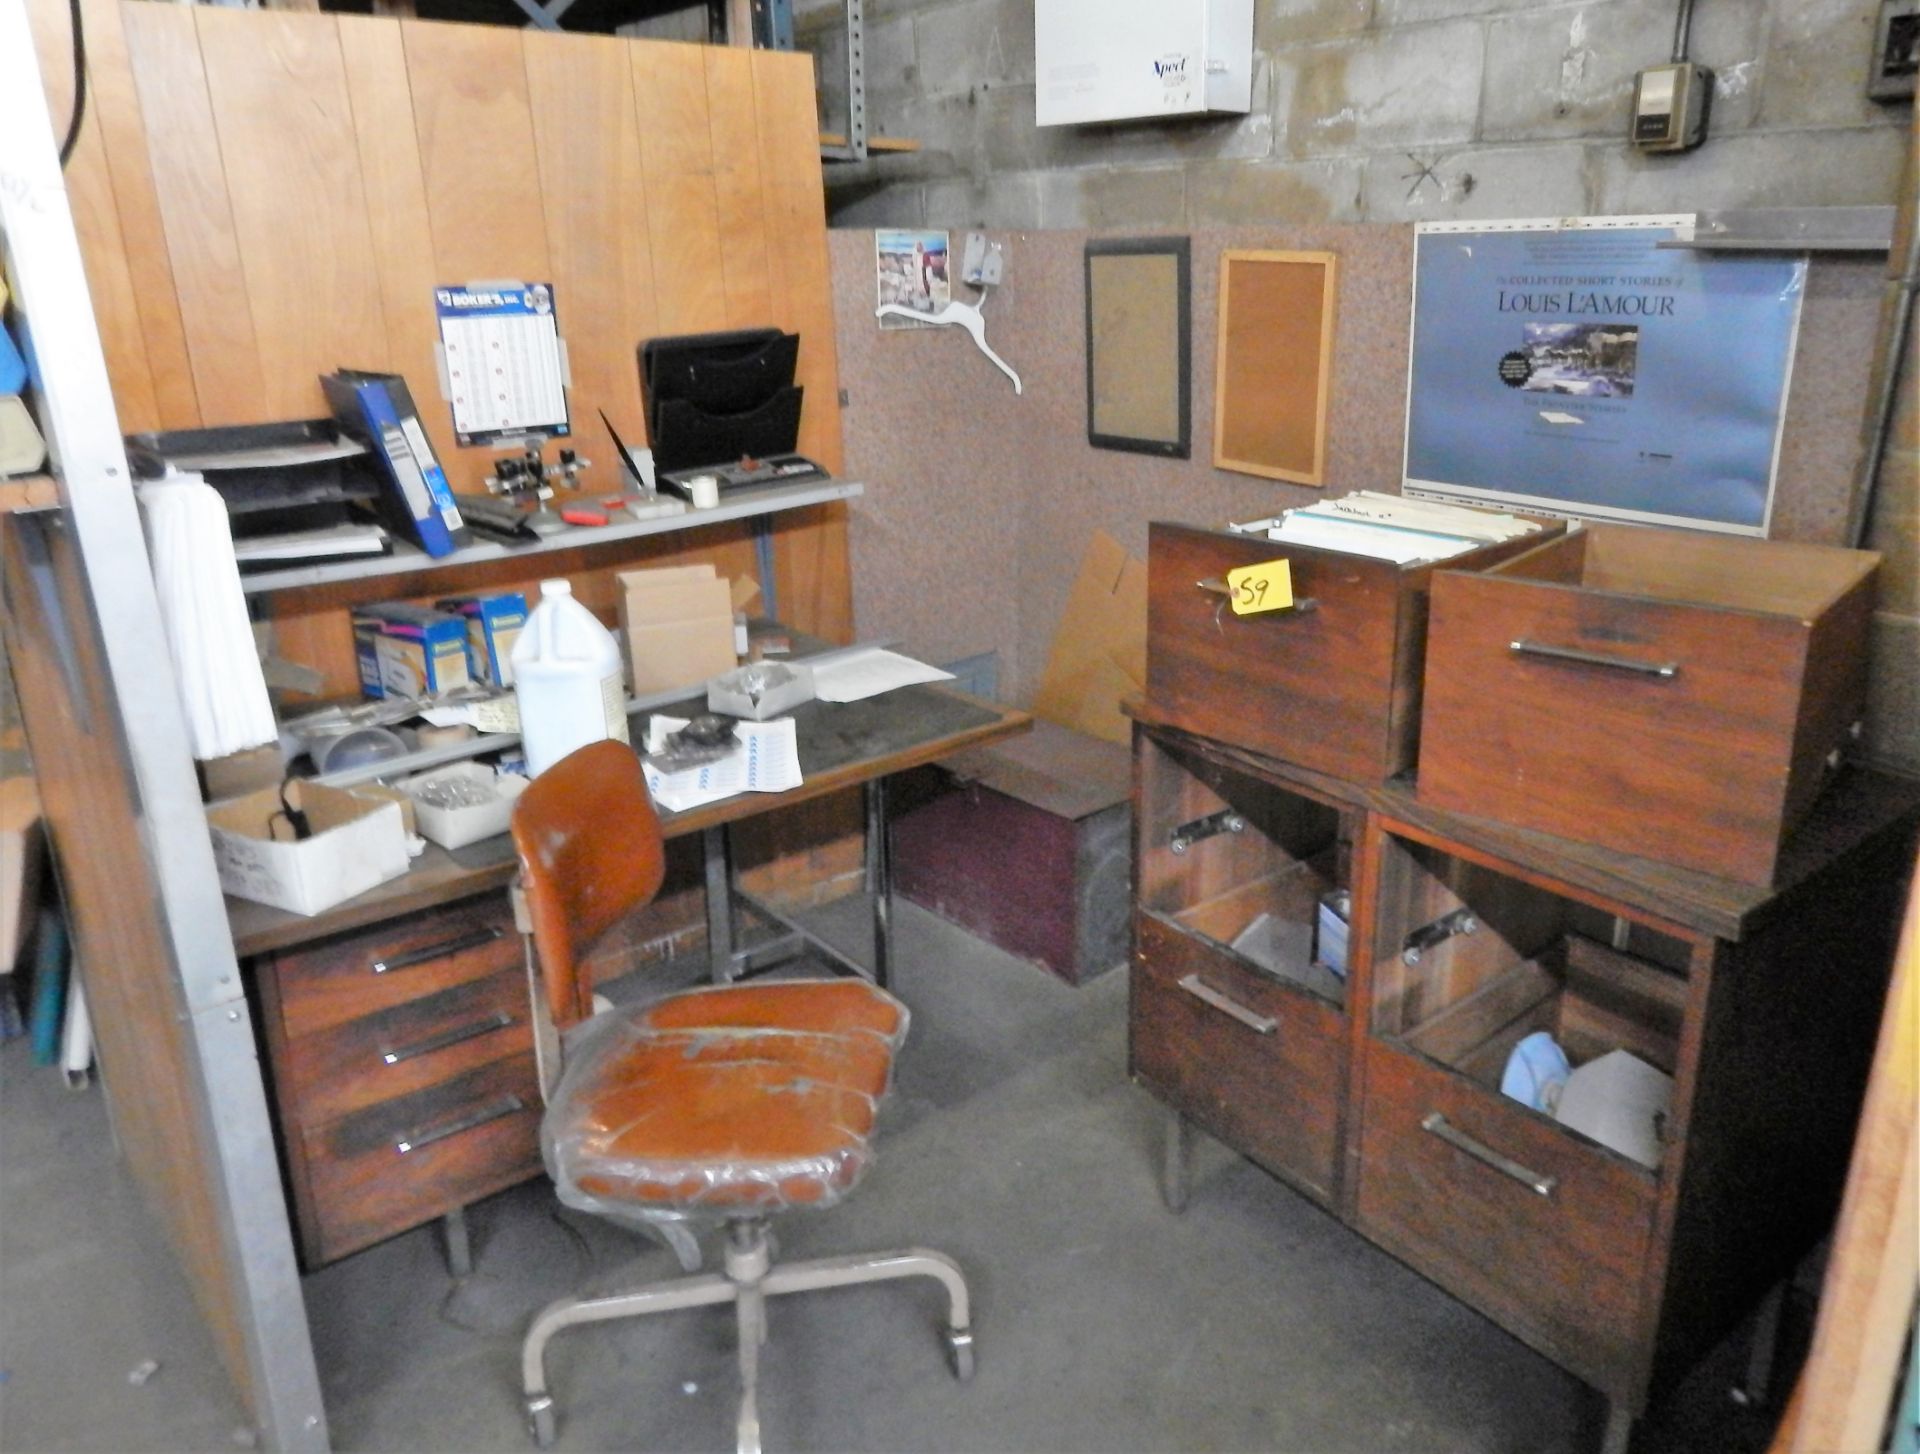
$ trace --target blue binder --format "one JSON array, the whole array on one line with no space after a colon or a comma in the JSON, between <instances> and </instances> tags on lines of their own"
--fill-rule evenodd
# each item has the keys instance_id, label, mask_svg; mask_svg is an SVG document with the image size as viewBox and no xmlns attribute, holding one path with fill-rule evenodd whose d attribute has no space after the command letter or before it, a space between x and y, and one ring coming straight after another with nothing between
<instances>
[{"instance_id":1,"label":"blue binder","mask_svg":"<svg viewBox=\"0 0 1920 1454\"><path fill-rule=\"evenodd\" d=\"M442 557L468 542L469 536L445 474L422 427L405 381L399 375L342 370L320 379L329 406L342 431L365 446L379 463L387 487L381 510L390 528L419 545L429 556Z\"/></svg>"}]
</instances>

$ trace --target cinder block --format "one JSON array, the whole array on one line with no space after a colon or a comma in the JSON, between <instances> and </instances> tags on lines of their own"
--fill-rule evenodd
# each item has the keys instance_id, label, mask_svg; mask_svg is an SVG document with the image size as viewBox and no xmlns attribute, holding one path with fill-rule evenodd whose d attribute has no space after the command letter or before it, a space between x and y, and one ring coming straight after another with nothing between
<instances>
[{"instance_id":1,"label":"cinder block","mask_svg":"<svg viewBox=\"0 0 1920 1454\"><path fill-rule=\"evenodd\" d=\"M1041 179L1042 224L1049 228L1085 228L1090 229L1183 227L1186 222L1186 171L1174 166L1145 169L1063 171L1044 174Z\"/></svg>"},{"instance_id":2,"label":"cinder block","mask_svg":"<svg viewBox=\"0 0 1920 1454\"><path fill-rule=\"evenodd\" d=\"M1373 16L1373 0L1260 0L1254 16L1254 45L1257 51L1269 52L1279 45L1327 39L1357 33L1367 28Z\"/></svg>"},{"instance_id":3,"label":"cinder block","mask_svg":"<svg viewBox=\"0 0 1920 1454\"><path fill-rule=\"evenodd\" d=\"M1606 215L1772 206L1881 205L1892 195L1900 172L1906 140L1901 130L1886 127L1722 136L1693 152L1672 156L1644 155L1622 146L1604 145L1591 148L1599 165L1595 210Z\"/></svg>"},{"instance_id":4,"label":"cinder block","mask_svg":"<svg viewBox=\"0 0 1920 1454\"><path fill-rule=\"evenodd\" d=\"M1034 174L995 175L980 185L966 179L930 182L924 188L924 226L953 229L986 227L1003 230L1034 230L1042 226L1039 181Z\"/></svg>"},{"instance_id":5,"label":"cinder block","mask_svg":"<svg viewBox=\"0 0 1920 1454\"><path fill-rule=\"evenodd\" d=\"M918 94L919 69L916 63L915 25L911 16L868 21L865 26L866 45L863 56L870 130L876 118L889 114L908 98ZM800 46L814 53L821 114L828 130L843 130L846 124L847 62L844 26L824 27L815 37Z\"/></svg>"},{"instance_id":6,"label":"cinder block","mask_svg":"<svg viewBox=\"0 0 1920 1454\"><path fill-rule=\"evenodd\" d=\"M1879 6L1877 0L1794 0L1772 6L1772 22L1767 41L1756 116L1759 123L1771 127L1816 125L1903 124L1906 111L1873 102L1865 96L1865 82Z\"/></svg>"},{"instance_id":7,"label":"cinder block","mask_svg":"<svg viewBox=\"0 0 1920 1454\"><path fill-rule=\"evenodd\" d=\"M1363 163L1357 159L1297 162L1261 163L1217 163L1192 166L1187 173L1188 225L1194 227L1360 221Z\"/></svg>"},{"instance_id":8,"label":"cinder block","mask_svg":"<svg viewBox=\"0 0 1920 1454\"><path fill-rule=\"evenodd\" d=\"M930 92L965 91L980 85L1032 84L1035 80L1033 0L970 0L919 11L914 19L920 63L920 84Z\"/></svg>"},{"instance_id":9,"label":"cinder block","mask_svg":"<svg viewBox=\"0 0 1920 1454\"><path fill-rule=\"evenodd\" d=\"M1482 24L1468 20L1363 35L1323 45L1290 48L1273 57L1274 110L1280 152L1295 158L1334 155L1412 145L1469 141L1473 136L1479 109L1483 55Z\"/></svg>"},{"instance_id":10,"label":"cinder block","mask_svg":"<svg viewBox=\"0 0 1920 1454\"><path fill-rule=\"evenodd\" d=\"M1373 23L1379 29L1403 24L1425 22L1525 9L1537 5L1540 0L1375 0Z\"/></svg>"},{"instance_id":11,"label":"cinder block","mask_svg":"<svg viewBox=\"0 0 1920 1454\"><path fill-rule=\"evenodd\" d=\"M829 226L835 228L916 228L925 225L923 188L918 185L882 186L876 191L856 193L828 191Z\"/></svg>"},{"instance_id":12,"label":"cinder block","mask_svg":"<svg viewBox=\"0 0 1920 1454\"><path fill-rule=\"evenodd\" d=\"M1586 151L1577 143L1535 146L1443 148L1385 153L1367 159L1363 207L1367 220L1380 222L1585 215L1589 210L1585 174ZM1423 176L1423 167L1431 165L1432 174Z\"/></svg>"},{"instance_id":13,"label":"cinder block","mask_svg":"<svg viewBox=\"0 0 1920 1454\"><path fill-rule=\"evenodd\" d=\"M1668 61L1674 16L1671 0L1597 0L1590 4L1505 15L1487 22L1487 88L1480 135L1484 141L1607 135L1626 137L1635 74L1644 67ZM1764 6L1698 6L1693 29L1692 57L1722 73L1723 84L1716 92L1711 126L1717 134L1745 127L1752 113L1751 68L1757 56Z\"/></svg>"},{"instance_id":14,"label":"cinder block","mask_svg":"<svg viewBox=\"0 0 1920 1454\"><path fill-rule=\"evenodd\" d=\"M1863 746L1869 760L1908 773L1920 773L1920 619L1881 612L1875 614L1870 637L1869 675Z\"/></svg>"}]
</instances>

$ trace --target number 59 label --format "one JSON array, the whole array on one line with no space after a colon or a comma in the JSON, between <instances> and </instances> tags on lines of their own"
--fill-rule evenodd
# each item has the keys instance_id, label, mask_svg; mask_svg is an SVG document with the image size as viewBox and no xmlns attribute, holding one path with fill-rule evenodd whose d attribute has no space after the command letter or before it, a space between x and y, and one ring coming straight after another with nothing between
<instances>
[{"instance_id":1,"label":"number 59 label","mask_svg":"<svg viewBox=\"0 0 1920 1454\"><path fill-rule=\"evenodd\" d=\"M1231 569L1226 576L1232 608L1235 615L1247 615L1292 607L1293 599L1289 560L1279 559L1270 562Z\"/></svg>"}]
</instances>

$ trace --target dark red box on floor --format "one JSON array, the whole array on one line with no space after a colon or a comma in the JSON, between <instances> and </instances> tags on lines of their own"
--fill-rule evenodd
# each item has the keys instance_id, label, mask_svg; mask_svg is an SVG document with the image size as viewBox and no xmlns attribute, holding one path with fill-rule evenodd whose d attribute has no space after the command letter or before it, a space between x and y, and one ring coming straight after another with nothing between
<instances>
[{"instance_id":1,"label":"dark red box on floor","mask_svg":"<svg viewBox=\"0 0 1920 1454\"><path fill-rule=\"evenodd\" d=\"M1130 891L1130 760L1128 748L1038 720L1029 734L947 759L945 788L902 813L893 824L893 880L896 893L1076 985L1127 961Z\"/></svg>"}]
</instances>

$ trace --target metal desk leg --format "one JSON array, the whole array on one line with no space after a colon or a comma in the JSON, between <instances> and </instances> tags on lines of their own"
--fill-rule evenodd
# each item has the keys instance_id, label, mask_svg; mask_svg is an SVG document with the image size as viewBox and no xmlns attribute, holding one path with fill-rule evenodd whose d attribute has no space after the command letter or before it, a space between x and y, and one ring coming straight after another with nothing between
<instances>
[{"instance_id":1,"label":"metal desk leg","mask_svg":"<svg viewBox=\"0 0 1920 1454\"><path fill-rule=\"evenodd\" d=\"M868 890L873 899L873 971L875 984L882 989L890 988L891 872L884 778L876 778L865 784L866 832L866 874Z\"/></svg>"},{"instance_id":2,"label":"metal desk leg","mask_svg":"<svg viewBox=\"0 0 1920 1454\"><path fill-rule=\"evenodd\" d=\"M734 977L734 942L732 900L732 869L729 830L726 824L703 830L706 900L711 982L715 984L728 984Z\"/></svg>"},{"instance_id":3,"label":"metal desk leg","mask_svg":"<svg viewBox=\"0 0 1920 1454\"><path fill-rule=\"evenodd\" d=\"M445 1214L442 1221L446 1258L450 1274L457 1279L469 1276L473 1270L470 1236L465 1214L466 1208L462 1205Z\"/></svg>"}]
</instances>

